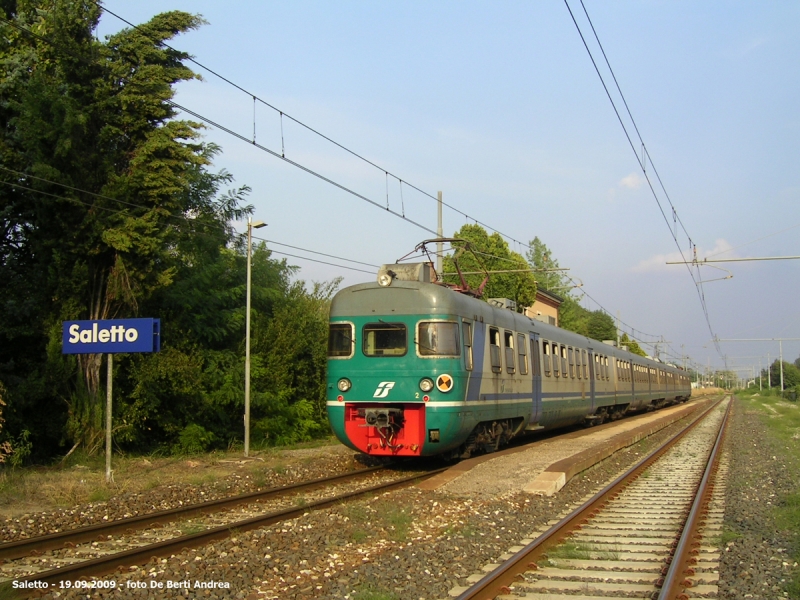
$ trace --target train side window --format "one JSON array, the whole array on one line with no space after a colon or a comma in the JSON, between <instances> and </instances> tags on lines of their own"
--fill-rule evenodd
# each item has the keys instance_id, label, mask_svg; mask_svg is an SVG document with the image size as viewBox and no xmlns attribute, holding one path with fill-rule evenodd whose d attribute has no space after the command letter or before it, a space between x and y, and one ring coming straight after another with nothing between
<instances>
[{"instance_id":1,"label":"train side window","mask_svg":"<svg viewBox=\"0 0 800 600\"><path fill-rule=\"evenodd\" d=\"M528 370L527 347L525 343L525 336L522 334L517 334L517 347L519 355L518 359L519 365L520 375L528 375Z\"/></svg>"},{"instance_id":2,"label":"train side window","mask_svg":"<svg viewBox=\"0 0 800 600\"><path fill-rule=\"evenodd\" d=\"M608 356L604 357L604 366L605 378L608 382L609 381L611 377L609 376L611 375L609 367L609 361Z\"/></svg>"},{"instance_id":3,"label":"train side window","mask_svg":"<svg viewBox=\"0 0 800 600\"><path fill-rule=\"evenodd\" d=\"M513 332L505 330L504 333L504 348L506 367L507 373L511 374L515 373L514 339L514 335Z\"/></svg>"},{"instance_id":4,"label":"train side window","mask_svg":"<svg viewBox=\"0 0 800 600\"><path fill-rule=\"evenodd\" d=\"M589 379L589 366L587 354L586 350L581 350L582 358L583 369L583 373L584 379Z\"/></svg>"},{"instance_id":5,"label":"train side window","mask_svg":"<svg viewBox=\"0 0 800 600\"><path fill-rule=\"evenodd\" d=\"M595 369L595 377L596 381L601 379L601 374L600 369L601 371L600 362L600 356L596 354L594 355Z\"/></svg>"},{"instance_id":6,"label":"train side window","mask_svg":"<svg viewBox=\"0 0 800 600\"><path fill-rule=\"evenodd\" d=\"M568 352L569 374L571 378L575 377L574 351L572 347L568 347L567 352Z\"/></svg>"},{"instance_id":7,"label":"train side window","mask_svg":"<svg viewBox=\"0 0 800 600\"><path fill-rule=\"evenodd\" d=\"M550 343L546 339L543 343L543 367L544 373L547 377L551 376L551 366Z\"/></svg>"},{"instance_id":8,"label":"train side window","mask_svg":"<svg viewBox=\"0 0 800 600\"><path fill-rule=\"evenodd\" d=\"M472 331L472 324L467 321L463 322L462 330L465 361L465 369L469 371L473 370Z\"/></svg>"},{"instance_id":9,"label":"train side window","mask_svg":"<svg viewBox=\"0 0 800 600\"><path fill-rule=\"evenodd\" d=\"M558 344L554 343L552 345L552 363L553 373L555 377L560 377L560 356Z\"/></svg>"},{"instance_id":10,"label":"train side window","mask_svg":"<svg viewBox=\"0 0 800 600\"><path fill-rule=\"evenodd\" d=\"M539 341L531 339L531 356L532 364L533 376L537 377L541 377L540 368L540 360L539 345Z\"/></svg>"},{"instance_id":11,"label":"train side window","mask_svg":"<svg viewBox=\"0 0 800 600\"><path fill-rule=\"evenodd\" d=\"M578 379L582 379L582 371L581 354L581 350L576 348L575 351L576 371Z\"/></svg>"},{"instance_id":12,"label":"train side window","mask_svg":"<svg viewBox=\"0 0 800 600\"><path fill-rule=\"evenodd\" d=\"M491 368L493 373L500 373L502 369L501 364L500 341L500 331L496 328L490 328L489 332L490 356Z\"/></svg>"},{"instance_id":13,"label":"train side window","mask_svg":"<svg viewBox=\"0 0 800 600\"><path fill-rule=\"evenodd\" d=\"M561 365L562 377L567 378L567 358L566 347L562 344L560 349L561 355Z\"/></svg>"},{"instance_id":14,"label":"train side window","mask_svg":"<svg viewBox=\"0 0 800 600\"><path fill-rule=\"evenodd\" d=\"M331 323L329 329L328 350L326 355L330 358L349 358L353 355L354 345L353 325L349 323Z\"/></svg>"}]
</instances>

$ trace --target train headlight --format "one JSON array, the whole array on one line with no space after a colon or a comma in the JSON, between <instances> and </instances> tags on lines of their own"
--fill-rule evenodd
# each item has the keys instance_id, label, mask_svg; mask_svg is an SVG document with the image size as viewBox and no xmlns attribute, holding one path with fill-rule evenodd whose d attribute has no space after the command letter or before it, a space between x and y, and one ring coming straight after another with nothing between
<instances>
[{"instance_id":1,"label":"train headlight","mask_svg":"<svg viewBox=\"0 0 800 600\"><path fill-rule=\"evenodd\" d=\"M428 392L432 390L434 385L433 381L427 377L420 380L419 385L420 389L424 392Z\"/></svg>"},{"instance_id":2,"label":"train headlight","mask_svg":"<svg viewBox=\"0 0 800 600\"><path fill-rule=\"evenodd\" d=\"M350 380L346 378L343 378L338 381L337 385L338 389L342 392L347 392L352 386L352 384Z\"/></svg>"},{"instance_id":3,"label":"train headlight","mask_svg":"<svg viewBox=\"0 0 800 600\"><path fill-rule=\"evenodd\" d=\"M391 271L385 273L381 273L378 277L378 282L380 286L385 287L390 286L393 280L393 275Z\"/></svg>"}]
</instances>

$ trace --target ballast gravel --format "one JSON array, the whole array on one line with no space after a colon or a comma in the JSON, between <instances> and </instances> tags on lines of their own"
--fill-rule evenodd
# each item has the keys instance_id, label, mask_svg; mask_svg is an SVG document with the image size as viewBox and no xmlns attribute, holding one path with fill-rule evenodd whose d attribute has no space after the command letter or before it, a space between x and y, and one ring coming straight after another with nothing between
<instances>
[{"instance_id":1,"label":"ballast gravel","mask_svg":"<svg viewBox=\"0 0 800 600\"><path fill-rule=\"evenodd\" d=\"M775 509L789 495L800 489L800 475L795 468L797 460L787 463L791 450L769 434L758 413L747 409L743 403L737 403L733 422L725 443L730 456L729 480L726 492L725 525L725 537L734 538L725 542L721 560L719 598L726 600L794 598L786 589L794 573L799 569L793 557L799 552L797 533L782 528L774 519Z\"/></svg>"},{"instance_id":2,"label":"ballast gravel","mask_svg":"<svg viewBox=\"0 0 800 600\"><path fill-rule=\"evenodd\" d=\"M550 520L561 517L588 494L594 492L681 426L676 424L600 463L577 477L553 497L532 496L512 490L489 497L409 488L315 512L272 527L236 534L227 540L127 569L104 578L104 584L115 583L115 590L51 590L45 598L157 598L338 599L431 600L448 598L452 589L464 585L487 564L500 562L500 557ZM783 481L771 459L772 451L759 446L762 433L752 418L735 409L732 433L725 442L732 459L726 518L747 532L723 553L721 598L784 598L781 579L787 580L790 569L774 558L792 554L790 544L760 518L760 505L752 503L753 491L764 501L769 495L752 487L767 483L758 473L773 473L772 484L790 490L792 481Z\"/></svg>"},{"instance_id":3,"label":"ballast gravel","mask_svg":"<svg viewBox=\"0 0 800 600\"><path fill-rule=\"evenodd\" d=\"M365 466L354 461L352 453L342 446L329 448L324 453L315 449L294 451L303 457L277 471L266 467L256 478L252 469L240 474L232 474L226 477L193 485L164 485L139 493L125 493L117 495L107 501L84 504L48 512L26 514L0 522L0 543L39 536L90 525L171 509L190 504L195 504L232 496L351 471Z\"/></svg>"}]
</instances>

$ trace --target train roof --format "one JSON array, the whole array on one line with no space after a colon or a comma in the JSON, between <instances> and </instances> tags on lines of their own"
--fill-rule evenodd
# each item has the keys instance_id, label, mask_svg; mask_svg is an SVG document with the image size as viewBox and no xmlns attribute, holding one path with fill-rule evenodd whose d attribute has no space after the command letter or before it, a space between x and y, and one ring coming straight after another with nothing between
<instances>
[{"instance_id":1,"label":"train roof","mask_svg":"<svg viewBox=\"0 0 800 600\"><path fill-rule=\"evenodd\" d=\"M420 281L407 281L397 279L388 286L382 286L375 282L362 283L342 289L332 299L330 313L331 318L354 317L376 315L457 315L464 318L521 332L526 331L536 333L542 338L550 341L591 349L595 352L629 361L633 363L676 372L681 370L669 364L644 357L588 337L539 321L505 308L497 307L465 294L460 293L442 285Z\"/></svg>"}]
</instances>

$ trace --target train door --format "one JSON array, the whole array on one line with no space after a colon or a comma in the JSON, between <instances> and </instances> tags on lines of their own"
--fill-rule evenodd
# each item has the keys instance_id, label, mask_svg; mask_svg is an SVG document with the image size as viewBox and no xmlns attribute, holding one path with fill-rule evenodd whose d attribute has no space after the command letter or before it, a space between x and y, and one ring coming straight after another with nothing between
<instances>
[{"instance_id":1,"label":"train door","mask_svg":"<svg viewBox=\"0 0 800 600\"><path fill-rule=\"evenodd\" d=\"M467 401L479 401L483 374L485 367L484 363L486 332L486 328L485 323L475 320L469 328L472 335L471 344L473 369L469 373L469 375L466 398ZM464 321L464 324L469 325L469 321Z\"/></svg>"},{"instance_id":2,"label":"train door","mask_svg":"<svg viewBox=\"0 0 800 600\"><path fill-rule=\"evenodd\" d=\"M541 364L539 335L535 333L530 333L530 346L531 350L530 354L532 362L532 406L530 424L538 423L542 415L542 391Z\"/></svg>"},{"instance_id":3,"label":"train door","mask_svg":"<svg viewBox=\"0 0 800 600\"><path fill-rule=\"evenodd\" d=\"M595 372L596 366L593 352L592 348L588 348L589 377L590 387L590 395L591 409L590 414L596 410L595 397L595 389L596 383Z\"/></svg>"}]
</instances>

